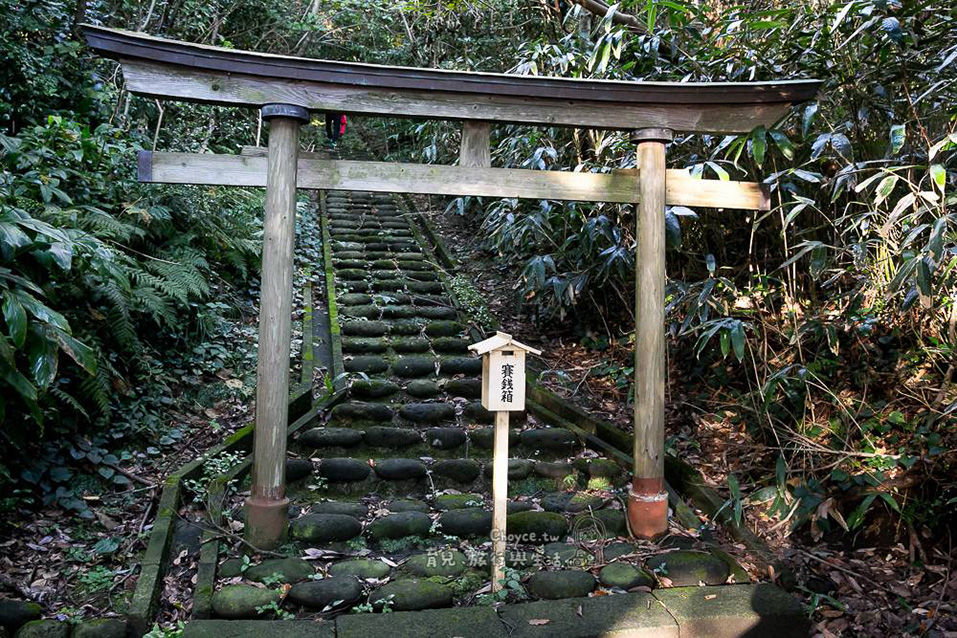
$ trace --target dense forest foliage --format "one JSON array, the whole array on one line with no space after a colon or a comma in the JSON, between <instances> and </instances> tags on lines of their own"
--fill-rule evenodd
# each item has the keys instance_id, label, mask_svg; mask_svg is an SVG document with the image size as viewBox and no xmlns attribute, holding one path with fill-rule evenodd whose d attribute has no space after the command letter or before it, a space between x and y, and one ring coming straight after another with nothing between
<instances>
[{"instance_id":1,"label":"dense forest foliage","mask_svg":"<svg viewBox=\"0 0 957 638\"><path fill-rule=\"evenodd\" d=\"M41 498L83 511L66 469L163 436L167 383L208 353L200 344L222 344L223 325L243 307L235 292L256 287L260 195L254 192L191 188L142 188L133 181L136 148L228 152L261 139L255 112L150 101L127 94L115 64L92 57L76 32L86 21L218 46L333 59L514 73L644 80L735 81L815 77L825 82L818 102L802 105L778 126L741 136L679 136L669 149L669 164L709 178L763 180L772 189L774 208L766 215L675 207L669 210L669 324L674 364L715 389L772 453L768 501L795 521L855 528L875 503L901 511L909 524L941 522L935 515L953 505L953 376L957 343L957 256L950 210L957 173L957 21L951 4L868 0L730 3L671 0L631 0L608 6L597 0L437 0L311 0L307 2L159 0L0 1L0 163L4 167L0 191L0 404L3 445L29 454L8 454L0 464L0 489L26 485L18 498ZM447 208L486 230L489 254L520 272L519 304L548 330L574 323L580 337L596 348L628 340L632 324L634 215L630 206L456 199ZM493 130L493 162L499 166L597 171L634 166L634 146L621 134L586 130L534 129L500 123ZM458 129L448 124L380 120L363 124L372 147L382 153L447 163L455 159ZM906 503L891 489L862 492L905 474L925 487ZM824 507L832 490L857 494L853 512ZM316 144L319 127L310 127L304 143Z\"/></svg>"}]
</instances>

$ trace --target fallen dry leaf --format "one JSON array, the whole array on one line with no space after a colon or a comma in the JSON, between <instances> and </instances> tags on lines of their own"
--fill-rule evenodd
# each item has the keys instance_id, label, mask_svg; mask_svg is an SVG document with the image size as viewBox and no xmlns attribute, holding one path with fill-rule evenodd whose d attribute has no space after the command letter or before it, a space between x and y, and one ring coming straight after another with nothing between
<instances>
[{"instance_id":1,"label":"fallen dry leaf","mask_svg":"<svg viewBox=\"0 0 957 638\"><path fill-rule=\"evenodd\" d=\"M538 626L545 625L550 623L550 619L530 619L528 622L529 625Z\"/></svg>"}]
</instances>

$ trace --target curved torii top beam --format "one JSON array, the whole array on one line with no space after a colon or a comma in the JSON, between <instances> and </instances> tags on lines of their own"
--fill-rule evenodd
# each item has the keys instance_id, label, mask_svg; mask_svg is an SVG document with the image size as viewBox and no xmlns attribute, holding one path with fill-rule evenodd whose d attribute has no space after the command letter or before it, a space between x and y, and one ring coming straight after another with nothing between
<instances>
[{"instance_id":1,"label":"curved torii top beam","mask_svg":"<svg viewBox=\"0 0 957 638\"><path fill-rule=\"evenodd\" d=\"M744 133L759 125L771 126L785 114L790 105L813 99L821 82L814 80L730 83L635 82L482 73L351 63L247 52L159 38L137 33L86 25L83 29L88 43L98 53L121 61L127 86L134 93L155 97L235 106L258 107L272 103L295 104L311 110L397 117L486 121L623 130L658 127L687 132Z\"/></svg>"}]
</instances>

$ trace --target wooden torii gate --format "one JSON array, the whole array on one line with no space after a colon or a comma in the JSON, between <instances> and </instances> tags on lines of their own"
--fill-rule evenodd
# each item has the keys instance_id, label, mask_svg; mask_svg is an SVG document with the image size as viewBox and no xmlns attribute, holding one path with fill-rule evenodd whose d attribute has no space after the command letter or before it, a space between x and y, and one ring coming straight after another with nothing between
<instances>
[{"instance_id":1,"label":"wooden torii gate","mask_svg":"<svg viewBox=\"0 0 957 638\"><path fill-rule=\"evenodd\" d=\"M813 99L820 83L814 80L736 83L625 82L461 72L326 61L255 53L187 43L86 25L85 38L95 51L120 61L127 89L142 96L258 109L269 124L268 156L162 153L140 152L139 181L157 183L266 187L255 436L251 494L246 504L246 538L252 545L266 549L278 546L287 526L285 470L295 202L296 188L611 202L637 204L635 406L634 471L627 512L631 529L637 537L653 538L667 531L667 495L664 489L665 313L665 205L769 210L769 199L758 183L693 179L687 171L665 169L665 149L675 132L745 134L760 125L770 127L785 115L792 104ZM459 167L312 159L299 154L299 128L315 111L464 121ZM601 174L490 168L489 134L491 122L630 131L637 148L637 168Z\"/></svg>"}]
</instances>

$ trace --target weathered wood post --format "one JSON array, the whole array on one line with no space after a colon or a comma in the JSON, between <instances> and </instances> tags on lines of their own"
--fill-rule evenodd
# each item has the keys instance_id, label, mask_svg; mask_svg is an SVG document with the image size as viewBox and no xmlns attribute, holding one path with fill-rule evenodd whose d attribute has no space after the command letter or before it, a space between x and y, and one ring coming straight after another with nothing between
<instances>
[{"instance_id":1,"label":"weathered wood post","mask_svg":"<svg viewBox=\"0 0 957 638\"><path fill-rule=\"evenodd\" d=\"M275 104L261 107L262 119L269 122L269 134L264 221L258 353L256 414L251 492L246 502L245 538L254 547L270 550L278 546L286 535L289 499L285 495L285 473L289 388L289 376L293 258L296 206L297 169L301 123L310 121L308 110L298 106Z\"/></svg>"},{"instance_id":2,"label":"weathered wood post","mask_svg":"<svg viewBox=\"0 0 957 638\"><path fill-rule=\"evenodd\" d=\"M463 124L462 135L460 147L460 156L459 167L471 167L486 168L491 166L490 145L491 124L487 122L478 122L468 121Z\"/></svg>"},{"instance_id":3,"label":"weathered wood post","mask_svg":"<svg viewBox=\"0 0 957 638\"><path fill-rule=\"evenodd\" d=\"M470 346L470 350L482 356L483 367L482 384L482 406L495 414L492 489L493 501L491 575L491 589L493 593L503 588L507 532L508 443L509 411L524 411L526 382L525 365L526 353L541 355L540 351L514 340L509 334L497 331L494 336Z\"/></svg>"},{"instance_id":4,"label":"weathered wood post","mask_svg":"<svg viewBox=\"0 0 957 638\"><path fill-rule=\"evenodd\" d=\"M637 144L637 162L640 197L637 214L636 289L634 476L629 498L628 519L632 533L639 538L651 539L666 533L668 526L667 494L664 488L664 428L665 366L664 301L666 276L665 253L666 243L664 218L666 195L665 145L673 140L672 130L658 128L636 130L631 137Z\"/></svg>"}]
</instances>

